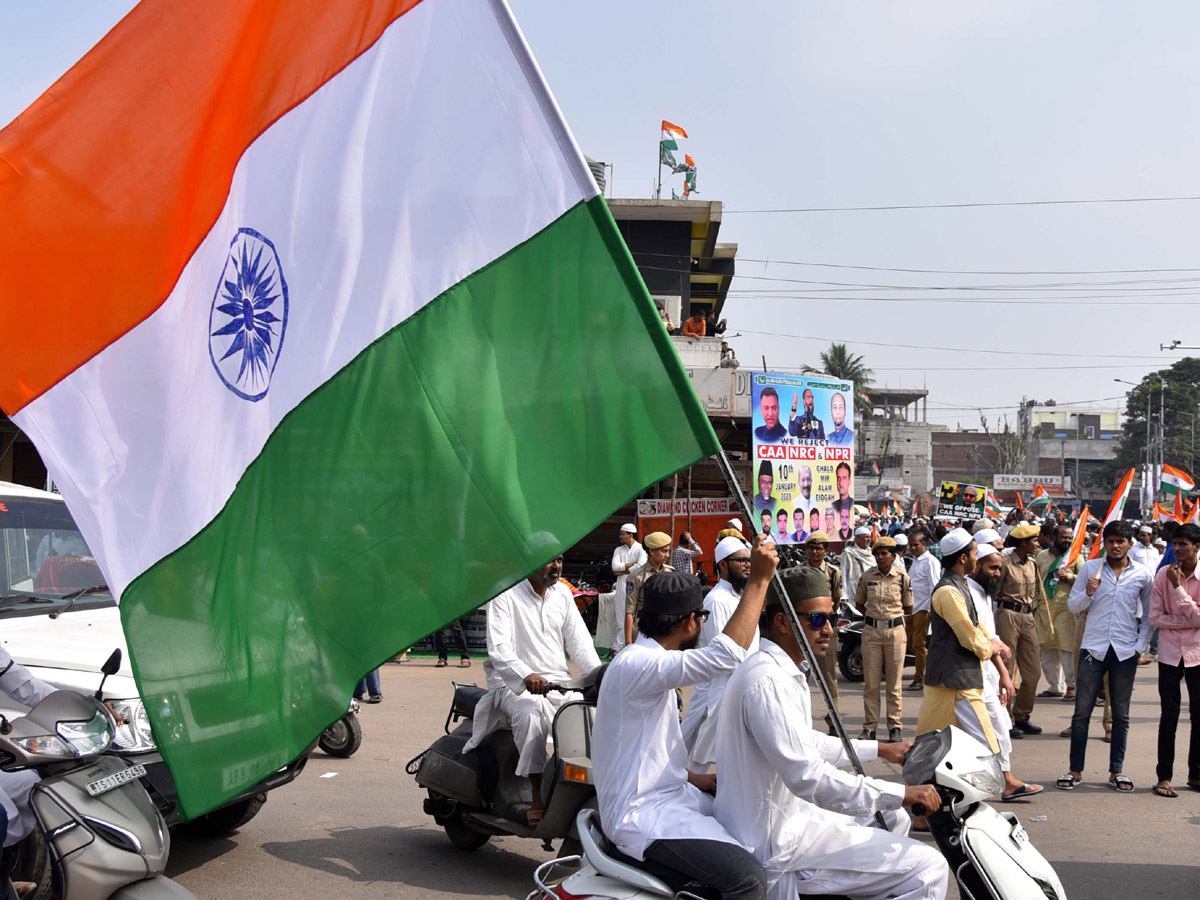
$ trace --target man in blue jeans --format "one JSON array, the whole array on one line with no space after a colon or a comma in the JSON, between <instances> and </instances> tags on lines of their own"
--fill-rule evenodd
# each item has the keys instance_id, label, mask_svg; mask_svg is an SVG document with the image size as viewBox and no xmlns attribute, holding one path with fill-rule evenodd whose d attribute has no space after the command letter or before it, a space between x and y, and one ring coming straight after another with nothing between
<instances>
[{"instance_id":1,"label":"man in blue jeans","mask_svg":"<svg viewBox=\"0 0 1200 900\"><path fill-rule=\"evenodd\" d=\"M1112 706L1113 723L1108 784L1119 792L1128 793L1134 790L1133 782L1122 773L1129 723L1129 706L1140 654L1147 652L1150 636L1149 611L1154 573L1127 558L1135 536L1132 526L1122 520L1107 523L1103 529L1104 555L1083 565L1068 598L1068 609L1078 616L1086 615L1077 669L1075 708L1071 724L1070 771L1057 780L1056 787L1071 791L1082 779L1089 722L1106 673L1109 680L1108 703Z\"/></svg>"}]
</instances>

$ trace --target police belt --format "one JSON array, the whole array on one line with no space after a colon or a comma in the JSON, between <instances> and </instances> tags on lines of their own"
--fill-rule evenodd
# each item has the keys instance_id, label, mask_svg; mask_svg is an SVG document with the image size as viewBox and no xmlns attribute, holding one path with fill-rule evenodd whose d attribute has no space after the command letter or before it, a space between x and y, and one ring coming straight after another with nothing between
<instances>
[{"instance_id":1,"label":"police belt","mask_svg":"<svg viewBox=\"0 0 1200 900\"><path fill-rule=\"evenodd\" d=\"M864 616L865 623L872 627L884 629L902 626L904 621L903 617L891 619L876 619L869 616Z\"/></svg>"},{"instance_id":2,"label":"police belt","mask_svg":"<svg viewBox=\"0 0 1200 900\"><path fill-rule=\"evenodd\" d=\"M1033 613L1033 605L1014 601L1004 600L1000 600L997 605L1001 608L1021 613Z\"/></svg>"}]
</instances>

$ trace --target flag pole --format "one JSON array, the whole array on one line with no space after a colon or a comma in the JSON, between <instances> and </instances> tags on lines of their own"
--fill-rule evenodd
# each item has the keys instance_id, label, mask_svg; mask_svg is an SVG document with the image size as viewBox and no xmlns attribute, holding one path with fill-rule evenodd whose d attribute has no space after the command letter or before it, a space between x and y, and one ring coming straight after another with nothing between
<instances>
[{"instance_id":1,"label":"flag pole","mask_svg":"<svg viewBox=\"0 0 1200 900\"><path fill-rule=\"evenodd\" d=\"M660 128L660 151L656 158L657 162L656 175L656 181L655 198L656 200L660 199L661 193L661 179L662 157L661 142L662 140Z\"/></svg>"},{"instance_id":2,"label":"flag pole","mask_svg":"<svg viewBox=\"0 0 1200 900\"><path fill-rule=\"evenodd\" d=\"M798 616L792 603L786 602L782 606L808 666L828 711L830 723L842 744L853 769L857 774L865 776L864 768L847 733L820 664L802 629ZM738 504L750 525L750 530L758 534L752 507L736 476L723 448L714 458ZM774 584L781 597L791 598L777 570L773 577ZM881 812L876 812L875 819L878 827L887 831L887 826ZM838 615L838 610L834 609L834 628Z\"/></svg>"}]
</instances>

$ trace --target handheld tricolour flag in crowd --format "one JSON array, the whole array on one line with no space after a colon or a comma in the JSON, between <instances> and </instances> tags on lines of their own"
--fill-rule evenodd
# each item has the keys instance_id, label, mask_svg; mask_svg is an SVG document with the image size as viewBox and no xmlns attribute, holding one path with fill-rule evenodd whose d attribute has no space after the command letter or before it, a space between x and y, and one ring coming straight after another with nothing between
<instances>
[{"instance_id":1,"label":"handheld tricolour flag in crowd","mask_svg":"<svg viewBox=\"0 0 1200 900\"><path fill-rule=\"evenodd\" d=\"M1160 482L1160 489L1167 494L1173 494L1177 497L1181 494L1187 494L1193 491L1195 487L1194 481L1188 473L1171 465L1163 464Z\"/></svg>"},{"instance_id":2,"label":"handheld tricolour flag in crowd","mask_svg":"<svg viewBox=\"0 0 1200 900\"><path fill-rule=\"evenodd\" d=\"M1173 504L1172 518L1181 523L1185 521L1184 508L1184 501L1182 492L1175 492Z\"/></svg>"},{"instance_id":3,"label":"handheld tricolour flag in crowd","mask_svg":"<svg viewBox=\"0 0 1200 900\"><path fill-rule=\"evenodd\" d=\"M1052 498L1042 485L1036 484L1034 488L1028 508L1031 510L1048 508L1052 502Z\"/></svg>"},{"instance_id":4,"label":"handheld tricolour flag in crowd","mask_svg":"<svg viewBox=\"0 0 1200 900\"><path fill-rule=\"evenodd\" d=\"M1058 580L1057 574L1060 569L1069 567L1077 560L1081 553L1084 545L1087 529L1088 507L1085 506L1074 527L1072 542L1067 551L1060 555L1051 564L1043 580L1043 584L1048 597L1052 597L1056 590L1055 586Z\"/></svg>"},{"instance_id":5,"label":"handheld tricolour flag in crowd","mask_svg":"<svg viewBox=\"0 0 1200 900\"><path fill-rule=\"evenodd\" d=\"M0 406L34 440L117 598L141 695L188 817L239 794L298 756L341 714L360 676L418 639L489 600L573 544L631 495L721 448L585 162L504 0L364 0L360 2L208 0L204 3L142 2L0 137L0 333L11 335L0 376Z\"/></svg>"},{"instance_id":6,"label":"handheld tricolour flag in crowd","mask_svg":"<svg viewBox=\"0 0 1200 900\"><path fill-rule=\"evenodd\" d=\"M984 509L986 515L994 520L999 521L1003 520L1004 516L991 491L989 491L985 500Z\"/></svg>"},{"instance_id":7,"label":"handheld tricolour flag in crowd","mask_svg":"<svg viewBox=\"0 0 1200 900\"><path fill-rule=\"evenodd\" d=\"M1103 549L1103 527L1114 521L1119 521L1123 516L1125 504L1131 487L1135 471L1132 467L1121 480L1113 497L1102 525L1101 536L1094 542L1088 559L1094 559L1099 557ZM1081 517L1085 521L1091 517L1085 512Z\"/></svg>"}]
</instances>

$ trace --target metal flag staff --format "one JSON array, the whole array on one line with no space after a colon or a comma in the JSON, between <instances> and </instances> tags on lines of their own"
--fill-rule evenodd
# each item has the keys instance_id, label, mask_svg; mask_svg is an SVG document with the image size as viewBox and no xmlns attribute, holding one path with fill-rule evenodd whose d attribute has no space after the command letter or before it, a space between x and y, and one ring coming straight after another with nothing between
<instances>
[{"instance_id":1,"label":"metal flag staff","mask_svg":"<svg viewBox=\"0 0 1200 900\"><path fill-rule=\"evenodd\" d=\"M818 687L829 714L829 719L837 736L840 740L855 772L860 775L866 775L863 766L848 736L831 692L815 654L803 630L793 605L789 602L782 605L806 661ZM746 495L737 479L724 450L713 457L751 528L755 529L753 510ZM776 572L774 576L774 585L782 597L789 597L780 575ZM881 813L876 811L875 820L878 827L887 830L887 825ZM834 613L836 622L837 609Z\"/></svg>"}]
</instances>

